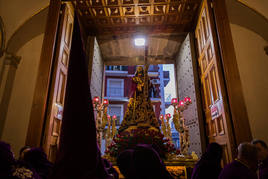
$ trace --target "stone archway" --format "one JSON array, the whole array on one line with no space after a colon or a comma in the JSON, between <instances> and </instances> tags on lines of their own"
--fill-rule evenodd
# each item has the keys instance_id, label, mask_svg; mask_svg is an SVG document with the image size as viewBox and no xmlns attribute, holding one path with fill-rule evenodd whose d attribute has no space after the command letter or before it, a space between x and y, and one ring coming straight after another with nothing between
<instances>
[{"instance_id":1,"label":"stone archway","mask_svg":"<svg viewBox=\"0 0 268 179\"><path fill-rule=\"evenodd\" d=\"M4 132L4 128L6 121L12 91L16 74L17 69L21 59L18 55L18 51L33 39L40 35L44 33L45 30L46 20L48 12L48 7L45 7L27 20L15 31L8 41L6 47L5 51L5 55L3 59L3 65L1 66L0 77L0 110L1 114L0 118L0 132L1 130L0 136L2 136Z\"/></svg>"},{"instance_id":2,"label":"stone archway","mask_svg":"<svg viewBox=\"0 0 268 179\"><path fill-rule=\"evenodd\" d=\"M228 11L230 23L236 24L240 26L244 27L258 34L264 39L267 41L268 41L268 19L264 16L256 11L238 1L234 0L226 0L227 11Z\"/></svg>"}]
</instances>

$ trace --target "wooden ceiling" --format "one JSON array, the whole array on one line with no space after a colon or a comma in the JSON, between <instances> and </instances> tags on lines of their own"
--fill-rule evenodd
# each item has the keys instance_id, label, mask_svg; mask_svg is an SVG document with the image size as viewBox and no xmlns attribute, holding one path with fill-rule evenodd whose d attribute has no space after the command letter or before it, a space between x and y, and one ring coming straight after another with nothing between
<instances>
[{"instance_id":1,"label":"wooden ceiling","mask_svg":"<svg viewBox=\"0 0 268 179\"><path fill-rule=\"evenodd\" d=\"M96 35L103 35L131 33L143 33L147 34L156 33L173 33L188 32L192 30L194 18L196 15L201 0L72 0L73 3L86 29L90 29L90 32Z\"/></svg>"},{"instance_id":2,"label":"wooden ceiling","mask_svg":"<svg viewBox=\"0 0 268 179\"><path fill-rule=\"evenodd\" d=\"M137 36L134 34L129 34L122 36L107 40L101 36L98 39L99 44L104 62L107 65L139 65L144 64L144 60L145 48L143 47L138 47L134 45L134 40ZM185 34L170 34L163 33L159 34L152 34L146 36L146 43L148 47L148 64L172 64L175 62L175 58L183 40L185 39Z\"/></svg>"},{"instance_id":3,"label":"wooden ceiling","mask_svg":"<svg viewBox=\"0 0 268 179\"><path fill-rule=\"evenodd\" d=\"M197 12L201 3L201 0L71 0L77 12L87 34L88 35L97 36L98 41L104 62L107 65L135 65L144 63L144 48L136 47L133 41L136 36L142 35L146 38L148 49L148 64L161 64L174 63L181 44L185 38L186 34L194 29Z\"/></svg>"}]
</instances>

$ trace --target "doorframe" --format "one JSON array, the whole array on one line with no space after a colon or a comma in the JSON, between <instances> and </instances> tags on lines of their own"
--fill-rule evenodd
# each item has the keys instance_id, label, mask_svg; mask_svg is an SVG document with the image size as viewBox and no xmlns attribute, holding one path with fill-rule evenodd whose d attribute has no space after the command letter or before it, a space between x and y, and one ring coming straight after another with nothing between
<instances>
[{"instance_id":1,"label":"doorframe","mask_svg":"<svg viewBox=\"0 0 268 179\"><path fill-rule=\"evenodd\" d=\"M41 53L36 85L35 88L30 118L26 140L26 145L33 146L37 147L42 146L42 140L47 110L49 92L49 88L51 80L51 75L53 60L55 53L56 42L58 26L60 17L61 4L61 0L50 0L48 16L47 17L47 21Z\"/></svg>"},{"instance_id":2,"label":"doorframe","mask_svg":"<svg viewBox=\"0 0 268 179\"><path fill-rule=\"evenodd\" d=\"M252 136L249 123L248 115L244 98L241 80L238 67L234 46L231 32L230 23L226 6L226 0L212 0L212 9L214 17L216 33L217 33L217 38L221 60L221 67L222 65L225 87L227 94L228 105L230 113L230 121L228 121L232 127L233 136L235 147L233 150L237 149L236 148L241 142L250 141L252 140ZM231 153L235 154L235 151Z\"/></svg>"},{"instance_id":3,"label":"doorframe","mask_svg":"<svg viewBox=\"0 0 268 179\"><path fill-rule=\"evenodd\" d=\"M251 140L252 136L249 123L242 87L240 76L237 63L229 21L225 1L227 0L212 0L216 29L224 76L224 80L226 85L227 96L231 118L230 122L233 129L233 135L235 140L235 144L237 145L242 142ZM59 20L60 16L61 0L50 0L49 10L44 38L40 60L39 68L32 107L28 129L26 143L26 145L35 146L41 146L41 140L45 122L45 118L47 106L49 90L50 79L56 41Z\"/></svg>"}]
</instances>

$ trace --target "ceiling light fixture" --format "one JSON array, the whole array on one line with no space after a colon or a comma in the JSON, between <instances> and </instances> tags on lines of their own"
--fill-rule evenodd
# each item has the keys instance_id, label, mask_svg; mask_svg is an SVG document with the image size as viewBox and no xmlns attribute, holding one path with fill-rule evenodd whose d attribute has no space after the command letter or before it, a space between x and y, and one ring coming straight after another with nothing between
<instances>
[{"instance_id":1,"label":"ceiling light fixture","mask_svg":"<svg viewBox=\"0 0 268 179\"><path fill-rule=\"evenodd\" d=\"M145 38L135 38L134 41L135 42L135 46L145 46Z\"/></svg>"}]
</instances>

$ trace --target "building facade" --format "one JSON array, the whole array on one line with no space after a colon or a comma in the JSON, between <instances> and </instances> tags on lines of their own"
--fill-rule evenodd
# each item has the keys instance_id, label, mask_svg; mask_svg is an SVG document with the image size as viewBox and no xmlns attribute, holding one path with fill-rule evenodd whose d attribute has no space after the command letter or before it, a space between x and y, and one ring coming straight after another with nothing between
<instances>
[{"instance_id":1,"label":"building facade","mask_svg":"<svg viewBox=\"0 0 268 179\"><path fill-rule=\"evenodd\" d=\"M108 114L111 116L116 115L117 117L117 126L118 128L122 121L123 120L124 114L127 108L127 105L134 89L132 89L132 79L136 71L136 66L105 66L105 83L104 98L109 100ZM151 83L153 87L149 89L149 96L151 100L157 119L159 118L160 114L165 114L165 102L162 93L164 93L164 87L168 84L169 80L169 71L163 71L162 65L150 65L148 71L149 78ZM163 78L164 76L161 74L165 74L165 81Z\"/></svg>"}]
</instances>

